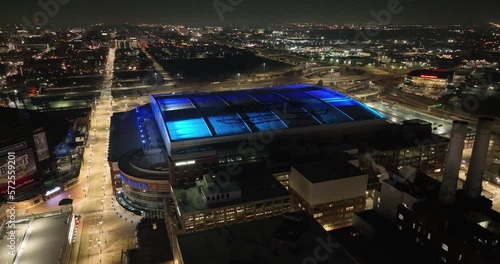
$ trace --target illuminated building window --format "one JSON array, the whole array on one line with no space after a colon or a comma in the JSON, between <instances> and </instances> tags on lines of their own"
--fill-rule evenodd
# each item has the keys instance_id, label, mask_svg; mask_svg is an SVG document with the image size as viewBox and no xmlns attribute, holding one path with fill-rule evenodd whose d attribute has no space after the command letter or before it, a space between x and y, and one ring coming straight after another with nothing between
<instances>
[{"instance_id":1,"label":"illuminated building window","mask_svg":"<svg viewBox=\"0 0 500 264\"><path fill-rule=\"evenodd\" d=\"M400 213L398 217L400 220L404 220L404 216L401 214Z\"/></svg>"}]
</instances>

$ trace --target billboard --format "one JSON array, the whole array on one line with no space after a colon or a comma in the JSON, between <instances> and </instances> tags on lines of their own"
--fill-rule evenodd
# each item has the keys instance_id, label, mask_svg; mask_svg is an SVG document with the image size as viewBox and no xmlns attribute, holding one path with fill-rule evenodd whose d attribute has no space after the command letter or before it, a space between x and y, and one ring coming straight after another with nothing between
<instances>
[{"instance_id":1,"label":"billboard","mask_svg":"<svg viewBox=\"0 0 500 264\"><path fill-rule=\"evenodd\" d=\"M14 186L17 187L23 186L26 181L30 179L32 175L36 173L37 171L34 152L32 148L26 148L26 143L22 142L2 149L0 152L0 193L3 193L7 188L9 171L8 166L9 152L13 152L15 159L15 182Z\"/></svg>"},{"instance_id":2,"label":"billboard","mask_svg":"<svg viewBox=\"0 0 500 264\"><path fill-rule=\"evenodd\" d=\"M42 161L47 159L50 158L50 154L47 141L45 132L39 132L41 133L34 134L33 137L35 145L38 161Z\"/></svg>"}]
</instances>

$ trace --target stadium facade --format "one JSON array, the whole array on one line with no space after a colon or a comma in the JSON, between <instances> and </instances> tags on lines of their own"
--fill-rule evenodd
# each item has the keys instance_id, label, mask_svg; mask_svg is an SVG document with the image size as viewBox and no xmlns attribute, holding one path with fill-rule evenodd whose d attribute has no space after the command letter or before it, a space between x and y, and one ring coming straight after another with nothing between
<instances>
[{"instance_id":1,"label":"stadium facade","mask_svg":"<svg viewBox=\"0 0 500 264\"><path fill-rule=\"evenodd\" d=\"M128 112L115 113L111 119L109 160L114 190L120 204L137 213L157 211L162 212L166 208L176 213L179 219L174 225L199 231L210 225L222 225L226 220L239 222L278 214L289 211L292 204L288 191L291 170L293 165L328 160L342 163L359 158L355 155L378 148L387 141L396 154L411 148L421 155L410 160L419 166L422 160L429 160L424 151L427 145L447 145L446 140L421 145L417 143L431 137L431 127L423 124L409 126L389 124L383 115L345 95L322 87L307 85L291 85L277 87L231 91L150 95L150 103ZM383 165L398 166L409 160L399 155L383 158ZM270 190L277 195L271 197L259 195L258 188ZM256 180L250 181L244 177L251 177ZM414 132L408 135L408 127ZM215 211L217 217L211 218ZM259 182L267 186L258 186ZM264 179L269 175L272 179ZM221 178L228 182L221 182Z\"/></svg>"},{"instance_id":2,"label":"stadium facade","mask_svg":"<svg viewBox=\"0 0 500 264\"><path fill-rule=\"evenodd\" d=\"M428 96L433 98L437 98L442 96L450 92L448 89L453 81L453 71L444 70L436 69L420 69L408 72L404 79L403 88L406 92L413 93L419 95L423 95Z\"/></svg>"}]
</instances>

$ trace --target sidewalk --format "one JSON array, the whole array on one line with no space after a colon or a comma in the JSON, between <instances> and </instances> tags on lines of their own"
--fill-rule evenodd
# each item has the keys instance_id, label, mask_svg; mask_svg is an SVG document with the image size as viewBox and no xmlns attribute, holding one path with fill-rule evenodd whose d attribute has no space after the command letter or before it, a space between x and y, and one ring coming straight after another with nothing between
<instances>
[{"instance_id":1,"label":"sidewalk","mask_svg":"<svg viewBox=\"0 0 500 264\"><path fill-rule=\"evenodd\" d=\"M82 201L85 197L85 193L83 191L84 184L80 179L80 182L76 184L68 190L64 191L64 192L45 201L26 210L21 203L17 206L19 210L23 212L27 211L30 214L37 214L59 209L58 203L63 199L69 198L73 200L73 205L74 209L77 207L78 203Z\"/></svg>"}]
</instances>

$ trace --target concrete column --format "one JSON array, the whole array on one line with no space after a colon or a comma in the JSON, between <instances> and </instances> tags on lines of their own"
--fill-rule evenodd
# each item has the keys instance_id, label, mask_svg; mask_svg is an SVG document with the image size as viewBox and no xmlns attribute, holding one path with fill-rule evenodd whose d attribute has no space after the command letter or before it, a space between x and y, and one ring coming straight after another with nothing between
<instances>
[{"instance_id":1,"label":"concrete column","mask_svg":"<svg viewBox=\"0 0 500 264\"><path fill-rule=\"evenodd\" d=\"M451 131L451 135L449 144L445 163L444 174L439 193L439 200L442 204L446 205L450 205L454 203L456 199L456 194L459 171L460 169L467 130L468 122L455 120L453 123Z\"/></svg>"},{"instance_id":2,"label":"concrete column","mask_svg":"<svg viewBox=\"0 0 500 264\"><path fill-rule=\"evenodd\" d=\"M479 119L476 130L476 134L473 147L468 171L464 187L467 197L471 199L476 199L480 197L482 190L482 185L483 175L485 170L486 164L486 159L489 147L491 137L491 133L493 128L494 123L494 119L484 117Z\"/></svg>"}]
</instances>

